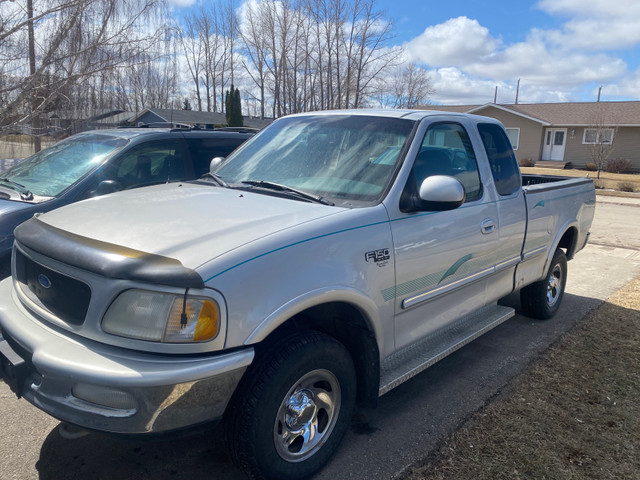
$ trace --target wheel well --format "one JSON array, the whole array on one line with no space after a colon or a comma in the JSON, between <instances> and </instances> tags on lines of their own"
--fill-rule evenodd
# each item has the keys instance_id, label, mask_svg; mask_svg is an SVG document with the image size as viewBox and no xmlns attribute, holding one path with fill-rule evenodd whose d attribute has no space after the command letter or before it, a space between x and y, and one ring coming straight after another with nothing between
<instances>
[{"instance_id":1,"label":"wheel well","mask_svg":"<svg viewBox=\"0 0 640 480\"><path fill-rule=\"evenodd\" d=\"M340 302L333 302L312 307L296 315L279 327L266 338L262 344L267 345L271 342L295 331L312 330L320 332L332 337L344 345L353 360L357 378L357 402L361 405L367 407L374 407L377 403L380 375L379 352L375 336L368 326L364 316L360 310L351 304ZM257 346L258 356L261 348Z\"/></svg>"},{"instance_id":2,"label":"wheel well","mask_svg":"<svg viewBox=\"0 0 640 480\"><path fill-rule=\"evenodd\" d=\"M575 253L576 248L577 236L577 229L574 227L570 227L563 235L558 245L558 248L563 248L566 252L566 256L568 260L572 259Z\"/></svg>"}]
</instances>

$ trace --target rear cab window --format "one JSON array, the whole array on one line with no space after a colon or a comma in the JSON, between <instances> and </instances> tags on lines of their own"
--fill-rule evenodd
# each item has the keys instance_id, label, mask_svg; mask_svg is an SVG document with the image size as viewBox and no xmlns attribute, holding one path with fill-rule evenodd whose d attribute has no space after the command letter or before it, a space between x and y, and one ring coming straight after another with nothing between
<instances>
[{"instance_id":1,"label":"rear cab window","mask_svg":"<svg viewBox=\"0 0 640 480\"><path fill-rule=\"evenodd\" d=\"M517 163L510 141L502 127L496 124L486 123L479 123L478 128L488 159L491 169L496 189L501 196L509 196L519 191L521 184L520 172Z\"/></svg>"}]
</instances>

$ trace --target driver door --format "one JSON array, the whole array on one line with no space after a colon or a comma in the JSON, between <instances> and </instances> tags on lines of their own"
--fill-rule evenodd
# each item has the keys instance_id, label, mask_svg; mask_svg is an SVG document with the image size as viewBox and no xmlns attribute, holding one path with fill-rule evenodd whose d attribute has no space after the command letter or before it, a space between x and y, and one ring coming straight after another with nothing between
<instances>
[{"instance_id":1,"label":"driver door","mask_svg":"<svg viewBox=\"0 0 640 480\"><path fill-rule=\"evenodd\" d=\"M433 175L448 175L456 178L465 186L466 202L454 210L442 211L397 212L397 216L391 223L396 258L395 321L396 350L414 342L484 305L486 281L495 263L498 245L498 222L496 202L483 190L475 155L465 128L460 123L435 123L427 130L408 181L407 189L417 191L424 178Z\"/></svg>"}]
</instances>

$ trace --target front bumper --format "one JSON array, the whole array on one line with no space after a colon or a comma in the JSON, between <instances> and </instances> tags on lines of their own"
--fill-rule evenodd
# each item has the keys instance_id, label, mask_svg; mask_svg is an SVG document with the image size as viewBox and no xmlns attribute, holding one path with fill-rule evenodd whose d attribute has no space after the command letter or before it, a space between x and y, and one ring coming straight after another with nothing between
<instances>
[{"instance_id":1,"label":"front bumper","mask_svg":"<svg viewBox=\"0 0 640 480\"><path fill-rule=\"evenodd\" d=\"M106 345L79 337L40 322L18 300L13 290L11 279L0 282L0 363L3 377L15 393L54 417L88 429L117 433L132 434L166 432L220 419L244 371L254 358L254 351L251 347L232 353L209 355L164 355L133 351Z\"/></svg>"}]
</instances>

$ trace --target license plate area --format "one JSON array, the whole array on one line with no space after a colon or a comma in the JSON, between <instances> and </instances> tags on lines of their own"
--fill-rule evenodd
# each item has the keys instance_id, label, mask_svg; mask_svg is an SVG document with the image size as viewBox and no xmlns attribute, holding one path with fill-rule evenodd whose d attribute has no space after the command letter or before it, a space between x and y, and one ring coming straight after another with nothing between
<instances>
[{"instance_id":1,"label":"license plate area","mask_svg":"<svg viewBox=\"0 0 640 480\"><path fill-rule=\"evenodd\" d=\"M13 349L6 340L2 339L0 342L0 374L5 383L7 383L12 391L20 398L22 394L23 385L29 373L28 365L22 357L17 353Z\"/></svg>"}]
</instances>

